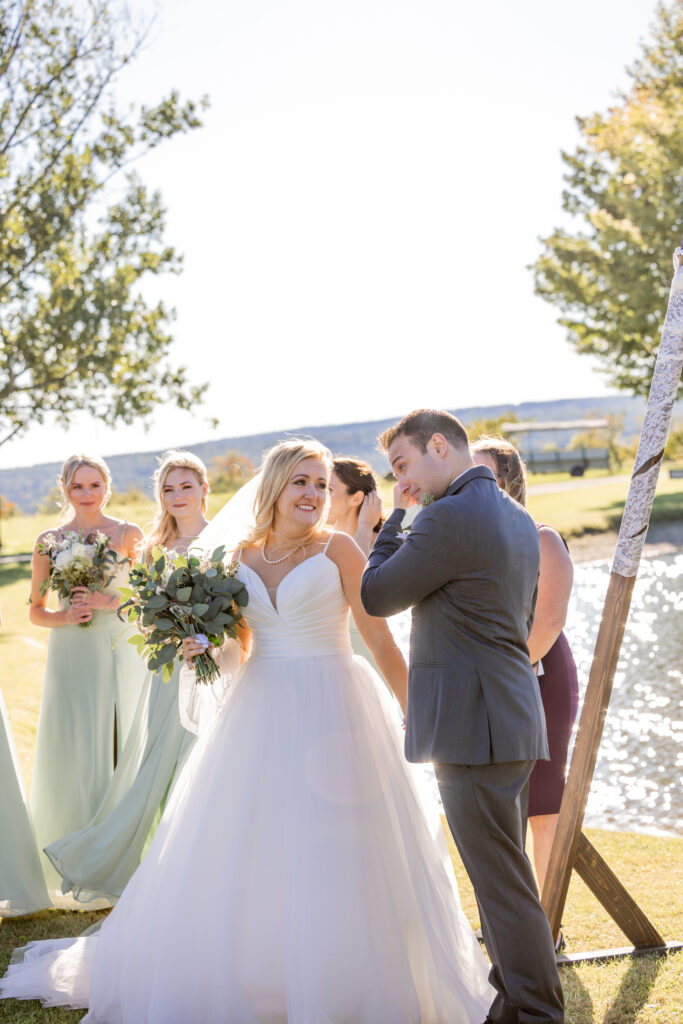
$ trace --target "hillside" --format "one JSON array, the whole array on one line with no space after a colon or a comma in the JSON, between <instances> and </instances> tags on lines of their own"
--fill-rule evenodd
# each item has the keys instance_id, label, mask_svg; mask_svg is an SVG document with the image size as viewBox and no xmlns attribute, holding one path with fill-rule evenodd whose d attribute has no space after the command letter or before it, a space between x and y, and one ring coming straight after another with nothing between
<instances>
[{"instance_id":1,"label":"hillside","mask_svg":"<svg viewBox=\"0 0 683 1024\"><path fill-rule=\"evenodd\" d=\"M315 436L330 448L334 454L351 454L363 458L372 464L376 471L383 474L387 469L387 462L375 449L377 435L398 417L388 419L335 425L303 426L287 430L239 437L222 438L187 446L210 466L214 458L232 450L238 451L258 463L264 450L283 437L302 435ZM571 399L557 401L470 407L451 410L467 425L478 419L513 414L520 420L564 420L611 414L623 416L623 437L638 434L645 405L644 399L629 396ZM0 475L0 493L13 502L24 512L31 513L56 483L60 465L55 462L3 471ZM136 488L151 494L151 477L160 451L118 454L107 458L118 491ZM560 444L566 439L558 438Z\"/></svg>"}]
</instances>

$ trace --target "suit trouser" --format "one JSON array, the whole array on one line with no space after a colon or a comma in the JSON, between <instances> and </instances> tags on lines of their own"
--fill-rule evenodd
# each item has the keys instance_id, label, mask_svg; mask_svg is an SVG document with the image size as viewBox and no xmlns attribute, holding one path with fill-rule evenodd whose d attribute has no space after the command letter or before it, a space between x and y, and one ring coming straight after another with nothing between
<instances>
[{"instance_id":1,"label":"suit trouser","mask_svg":"<svg viewBox=\"0 0 683 1024\"><path fill-rule=\"evenodd\" d=\"M490 1019L498 1024L561 1024L564 1020L564 1000L556 964L551 930L541 904L531 866L524 850L526 823L526 785L535 761L479 765L434 764L448 825L474 888L480 912L484 940L493 966L489 980L498 993L489 1012Z\"/></svg>"}]
</instances>

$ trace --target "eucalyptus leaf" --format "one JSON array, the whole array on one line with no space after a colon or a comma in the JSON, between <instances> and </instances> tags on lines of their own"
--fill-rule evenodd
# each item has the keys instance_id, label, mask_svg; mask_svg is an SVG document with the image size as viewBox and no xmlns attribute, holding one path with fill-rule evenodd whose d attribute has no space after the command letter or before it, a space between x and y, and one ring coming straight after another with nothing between
<instances>
[{"instance_id":1,"label":"eucalyptus leaf","mask_svg":"<svg viewBox=\"0 0 683 1024\"><path fill-rule=\"evenodd\" d=\"M178 603L186 603L190 599L192 592L192 586L186 586L177 590L176 596Z\"/></svg>"},{"instance_id":2,"label":"eucalyptus leaf","mask_svg":"<svg viewBox=\"0 0 683 1024\"><path fill-rule=\"evenodd\" d=\"M158 651L157 656L158 664L161 665L169 663L175 659L177 652L175 644L166 644Z\"/></svg>"},{"instance_id":3,"label":"eucalyptus leaf","mask_svg":"<svg viewBox=\"0 0 683 1024\"><path fill-rule=\"evenodd\" d=\"M156 629L166 631L172 629L176 625L173 620L168 618L163 617L156 620Z\"/></svg>"},{"instance_id":4,"label":"eucalyptus leaf","mask_svg":"<svg viewBox=\"0 0 683 1024\"><path fill-rule=\"evenodd\" d=\"M192 613L196 616L201 617L209 610L209 605L205 603L197 603L192 605Z\"/></svg>"}]
</instances>

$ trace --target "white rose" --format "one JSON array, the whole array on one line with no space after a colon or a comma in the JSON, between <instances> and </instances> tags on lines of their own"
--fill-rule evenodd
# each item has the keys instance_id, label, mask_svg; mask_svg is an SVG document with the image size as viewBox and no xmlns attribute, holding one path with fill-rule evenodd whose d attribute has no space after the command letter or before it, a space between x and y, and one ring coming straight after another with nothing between
<instances>
[{"instance_id":1,"label":"white rose","mask_svg":"<svg viewBox=\"0 0 683 1024\"><path fill-rule=\"evenodd\" d=\"M93 545L87 545L81 542L76 542L72 545L71 550L72 556L77 559L88 559L94 550Z\"/></svg>"},{"instance_id":2,"label":"white rose","mask_svg":"<svg viewBox=\"0 0 683 1024\"><path fill-rule=\"evenodd\" d=\"M73 557L70 550L66 549L58 552L54 558L54 565L59 569L66 569L71 564Z\"/></svg>"}]
</instances>

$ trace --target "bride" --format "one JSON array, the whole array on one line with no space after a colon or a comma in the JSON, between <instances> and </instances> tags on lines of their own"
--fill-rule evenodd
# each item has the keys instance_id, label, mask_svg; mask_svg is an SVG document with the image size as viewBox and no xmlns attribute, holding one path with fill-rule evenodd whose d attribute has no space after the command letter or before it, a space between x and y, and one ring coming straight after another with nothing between
<instances>
[{"instance_id":1,"label":"bride","mask_svg":"<svg viewBox=\"0 0 683 1024\"><path fill-rule=\"evenodd\" d=\"M350 537L324 529L330 460L328 451L315 441L286 441L268 452L257 485L251 526L242 539L239 574L250 595L245 613L253 647L231 686L224 707L199 738L174 791L147 856L98 932L75 939L35 942L19 951L0 986L4 998L41 998L45 1004L90 1008L83 1021L95 1024L480 1024L492 999L485 960L461 908L438 813L421 794L417 777L402 758L402 736L393 699L364 659L353 656L348 635L348 608L403 707L407 669L384 620L366 616L358 596L365 558ZM199 538L202 544L219 538L222 512ZM188 659L202 648L196 640L184 647Z\"/></svg>"}]
</instances>

